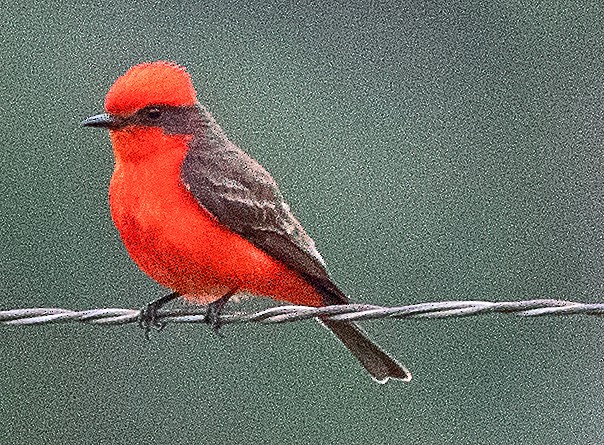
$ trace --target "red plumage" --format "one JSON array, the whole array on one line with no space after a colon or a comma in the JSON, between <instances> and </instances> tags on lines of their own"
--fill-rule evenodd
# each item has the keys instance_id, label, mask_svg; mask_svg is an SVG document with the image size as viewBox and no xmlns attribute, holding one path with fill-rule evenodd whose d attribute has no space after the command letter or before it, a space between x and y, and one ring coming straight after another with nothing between
<instances>
[{"instance_id":1,"label":"red plumage","mask_svg":"<svg viewBox=\"0 0 604 445\"><path fill-rule=\"evenodd\" d=\"M282 197L274 180L264 168L229 140L208 111L198 103L190 77L183 68L173 63L161 61L137 65L118 78L107 94L105 105L107 113L89 118L84 125L109 128L115 157L115 168L110 187L110 204L113 220L131 257L142 270L159 283L191 301L203 304L211 303L237 292L244 292L302 305L317 306L348 303L348 299L331 280L313 241L293 215ZM391 378L408 380L412 377L407 370L367 338L354 323L323 320L324 324L335 333L377 381L384 382Z\"/></svg>"},{"instance_id":2,"label":"red plumage","mask_svg":"<svg viewBox=\"0 0 604 445\"><path fill-rule=\"evenodd\" d=\"M184 68L170 62L161 61L152 63L143 63L130 68L123 76L119 77L110 89L105 99L105 110L112 114L128 114L138 109L155 104L178 106L194 105L196 101L196 92L193 86L189 75Z\"/></svg>"}]
</instances>

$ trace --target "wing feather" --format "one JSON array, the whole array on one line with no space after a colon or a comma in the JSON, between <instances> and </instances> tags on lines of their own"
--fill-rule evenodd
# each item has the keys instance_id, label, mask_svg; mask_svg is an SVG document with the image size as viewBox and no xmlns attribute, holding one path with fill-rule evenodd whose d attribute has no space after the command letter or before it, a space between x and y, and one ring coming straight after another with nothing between
<instances>
[{"instance_id":1,"label":"wing feather","mask_svg":"<svg viewBox=\"0 0 604 445\"><path fill-rule=\"evenodd\" d=\"M208 111L199 104L200 121L195 123L195 132L181 170L181 179L201 206L208 210L219 222L245 238L270 255L295 270L317 287L326 297L326 304L346 303L347 299L329 277L323 260L317 249L313 240L294 216L282 196L274 179L261 165L229 140Z\"/></svg>"}]
</instances>

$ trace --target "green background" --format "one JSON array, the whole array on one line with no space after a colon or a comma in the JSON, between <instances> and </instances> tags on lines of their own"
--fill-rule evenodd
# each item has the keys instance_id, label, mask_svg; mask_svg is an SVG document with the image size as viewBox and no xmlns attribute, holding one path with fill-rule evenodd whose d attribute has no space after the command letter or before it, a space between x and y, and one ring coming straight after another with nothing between
<instances>
[{"instance_id":1,"label":"green background","mask_svg":"<svg viewBox=\"0 0 604 445\"><path fill-rule=\"evenodd\" d=\"M604 9L595 2L403 2L247 3L228 2L73 2L1 4L0 145L0 308L51 306L79 309L102 307L136 307L165 293L129 261L108 212L107 191L113 160L108 136L102 131L80 128L81 119L102 110L103 97L113 81L131 65L166 58L187 66L202 100L231 137L272 172L293 209L317 243L334 278L355 301L389 305L457 299L515 300L546 297L601 303L604 290L604 34ZM468 443L595 444L604 442L603 319L576 316L529 319L507 316L486 316L464 319L365 322L366 330L415 373L411 384L375 385L333 337L313 321L274 326L242 325L225 327L222 340L202 325L170 326L147 342L135 326L108 327L57 325L38 327L0 327L0 444L313 443Z\"/></svg>"}]
</instances>

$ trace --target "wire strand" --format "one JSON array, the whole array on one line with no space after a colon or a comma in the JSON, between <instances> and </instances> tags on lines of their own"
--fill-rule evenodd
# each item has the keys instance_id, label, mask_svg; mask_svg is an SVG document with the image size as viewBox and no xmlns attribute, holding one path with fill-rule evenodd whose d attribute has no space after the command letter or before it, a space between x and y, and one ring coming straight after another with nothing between
<instances>
[{"instance_id":1,"label":"wire strand","mask_svg":"<svg viewBox=\"0 0 604 445\"><path fill-rule=\"evenodd\" d=\"M319 307L295 306L279 306L251 313L234 312L220 315L219 320L220 325L240 323L278 323L298 321L321 317L333 320L359 321L392 318L396 319L425 318L436 319L474 316L488 314L509 314L526 317L562 315L581 315L604 316L604 303L587 303L550 299L537 299L511 302L465 301L452 301L430 302L403 306L389 307L361 304L354 304ZM58 323L82 323L100 325L117 325L138 323L142 309L108 308L82 310L78 311L60 308L25 308L0 311L0 324L18 326ZM205 307L193 306L188 308L160 309L157 313L157 320L160 324L173 323L205 323Z\"/></svg>"}]
</instances>

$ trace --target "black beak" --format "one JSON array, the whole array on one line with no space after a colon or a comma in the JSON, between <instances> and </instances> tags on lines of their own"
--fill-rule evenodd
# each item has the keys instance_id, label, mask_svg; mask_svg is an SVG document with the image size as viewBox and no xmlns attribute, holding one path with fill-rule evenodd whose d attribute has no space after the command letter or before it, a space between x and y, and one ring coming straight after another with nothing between
<instances>
[{"instance_id":1,"label":"black beak","mask_svg":"<svg viewBox=\"0 0 604 445\"><path fill-rule=\"evenodd\" d=\"M90 127L111 128L115 122L114 118L108 113L101 114L95 115L83 120L81 124L83 126Z\"/></svg>"}]
</instances>

